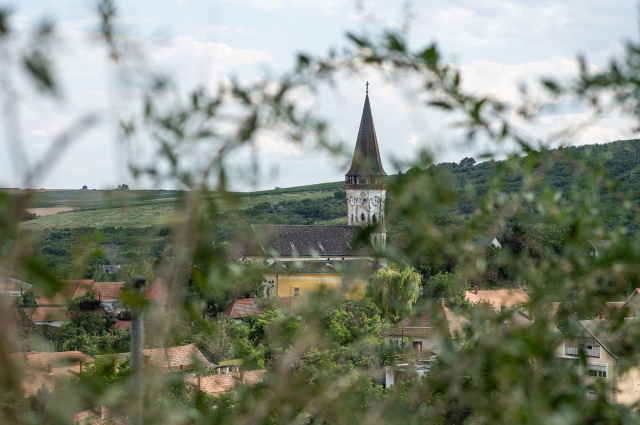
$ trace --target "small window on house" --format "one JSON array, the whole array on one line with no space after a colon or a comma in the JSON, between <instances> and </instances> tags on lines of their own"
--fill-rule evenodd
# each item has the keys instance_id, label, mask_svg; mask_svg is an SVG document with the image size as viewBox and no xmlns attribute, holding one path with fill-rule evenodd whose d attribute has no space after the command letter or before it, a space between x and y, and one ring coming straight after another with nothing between
<instances>
[{"instance_id":1,"label":"small window on house","mask_svg":"<svg viewBox=\"0 0 640 425\"><path fill-rule=\"evenodd\" d=\"M607 378L606 365L594 364L593 364L588 364L588 376L590 377L603 378Z\"/></svg>"},{"instance_id":2,"label":"small window on house","mask_svg":"<svg viewBox=\"0 0 640 425\"><path fill-rule=\"evenodd\" d=\"M294 296L300 296L300 287L294 287Z\"/></svg>"}]
</instances>

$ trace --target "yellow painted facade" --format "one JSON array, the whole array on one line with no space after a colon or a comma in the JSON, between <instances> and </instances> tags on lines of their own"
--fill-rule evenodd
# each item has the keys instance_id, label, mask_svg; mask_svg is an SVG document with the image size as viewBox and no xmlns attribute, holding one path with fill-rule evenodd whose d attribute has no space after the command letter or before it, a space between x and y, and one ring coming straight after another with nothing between
<instances>
[{"instance_id":1,"label":"yellow painted facade","mask_svg":"<svg viewBox=\"0 0 640 425\"><path fill-rule=\"evenodd\" d=\"M313 293L322 290L341 292L345 294L345 298L353 300L364 299L367 281L363 278L344 278L342 274L338 273L304 273L280 274L266 273L262 275L267 281L267 296L272 297L279 297L300 296L307 297Z\"/></svg>"},{"instance_id":2,"label":"yellow painted facade","mask_svg":"<svg viewBox=\"0 0 640 425\"><path fill-rule=\"evenodd\" d=\"M615 387L616 393L617 403L629 405L640 401L640 367L634 366L625 371L621 374L616 368L615 358L603 347L599 347L599 351L597 356L592 354L586 358L587 368L591 366L595 366L606 372L606 378L596 377L589 377L586 370L584 374L584 384L587 385L599 379L604 379L607 385L610 390L607 395L607 400L613 402L614 376L616 376L616 383ZM568 361L573 361L578 362L578 356L567 355L567 347L578 347L580 342L593 341L593 338L572 337L565 340L557 344L554 348L555 354L559 357Z\"/></svg>"}]
</instances>

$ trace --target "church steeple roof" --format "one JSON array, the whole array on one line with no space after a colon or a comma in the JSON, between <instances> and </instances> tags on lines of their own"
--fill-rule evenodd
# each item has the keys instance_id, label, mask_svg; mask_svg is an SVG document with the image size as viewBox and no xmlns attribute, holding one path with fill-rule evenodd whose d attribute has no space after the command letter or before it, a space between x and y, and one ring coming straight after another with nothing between
<instances>
[{"instance_id":1,"label":"church steeple roof","mask_svg":"<svg viewBox=\"0 0 640 425\"><path fill-rule=\"evenodd\" d=\"M386 176L387 175L382 166L374 124L367 90L362 116L351 167L346 174L347 176L378 175Z\"/></svg>"}]
</instances>

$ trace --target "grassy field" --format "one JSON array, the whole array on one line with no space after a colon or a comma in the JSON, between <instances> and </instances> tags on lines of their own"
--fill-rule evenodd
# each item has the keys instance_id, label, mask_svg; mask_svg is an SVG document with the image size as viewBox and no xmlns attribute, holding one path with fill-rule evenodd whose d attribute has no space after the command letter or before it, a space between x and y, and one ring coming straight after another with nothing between
<instances>
[{"instance_id":1,"label":"grassy field","mask_svg":"<svg viewBox=\"0 0 640 425\"><path fill-rule=\"evenodd\" d=\"M22 223L23 228L36 230L87 227L142 227L166 224L177 210L184 192L179 191L151 190L142 191L102 190L62 190L58 191L34 191L29 193L32 197L31 207L51 209L56 208L72 208L72 210L44 216ZM237 204L222 202L219 207L223 211L246 209L265 202L270 203L326 196L344 187L344 183L338 182L264 191L237 193L239 200ZM26 191L12 191L15 196L25 195Z\"/></svg>"}]
</instances>

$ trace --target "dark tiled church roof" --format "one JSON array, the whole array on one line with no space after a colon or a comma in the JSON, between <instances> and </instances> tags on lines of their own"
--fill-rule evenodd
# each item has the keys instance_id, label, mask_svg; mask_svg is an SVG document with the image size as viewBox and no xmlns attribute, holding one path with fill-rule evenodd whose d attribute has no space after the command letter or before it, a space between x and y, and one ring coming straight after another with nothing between
<instances>
[{"instance_id":1,"label":"dark tiled church roof","mask_svg":"<svg viewBox=\"0 0 640 425\"><path fill-rule=\"evenodd\" d=\"M382 166L372 114L370 106L368 94L367 93L363 111L351 168L345 175L352 176L387 175Z\"/></svg>"},{"instance_id":2,"label":"dark tiled church roof","mask_svg":"<svg viewBox=\"0 0 640 425\"><path fill-rule=\"evenodd\" d=\"M362 228L358 226L292 225L251 225L257 243L244 255L255 256L294 257L345 257L373 255L373 248L369 242L359 243L357 241Z\"/></svg>"}]
</instances>

